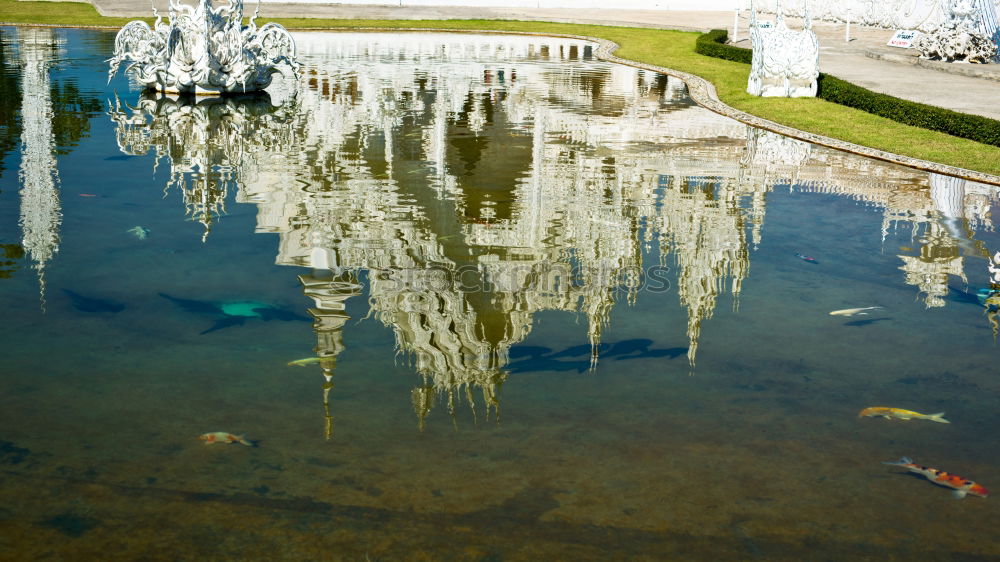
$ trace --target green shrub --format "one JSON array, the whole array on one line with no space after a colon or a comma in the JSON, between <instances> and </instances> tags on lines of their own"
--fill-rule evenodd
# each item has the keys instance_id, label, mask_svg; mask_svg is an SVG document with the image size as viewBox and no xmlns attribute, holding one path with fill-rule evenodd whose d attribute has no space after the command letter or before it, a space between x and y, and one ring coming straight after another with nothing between
<instances>
[{"instance_id":1,"label":"green shrub","mask_svg":"<svg viewBox=\"0 0 1000 562\"><path fill-rule=\"evenodd\" d=\"M850 107L908 125L941 132L995 146L1000 146L1000 121L976 115L967 114L903 99L875 92L827 74L819 73L817 98ZM701 35L696 42L696 53L717 58L750 64L752 60L752 50L724 44L728 38L727 31L717 29Z\"/></svg>"},{"instance_id":2,"label":"green shrub","mask_svg":"<svg viewBox=\"0 0 1000 562\"><path fill-rule=\"evenodd\" d=\"M1000 146L1000 121L977 115L968 114L906 100L875 92L821 72L818 81L818 97L825 100L854 108L908 125L929 129L995 146Z\"/></svg>"},{"instance_id":3,"label":"green shrub","mask_svg":"<svg viewBox=\"0 0 1000 562\"><path fill-rule=\"evenodd\" d=\"M716 29L704 34L700 35L696 41L695 51L700 54L704 55L743 63L750 64L752 60L752 50L745 48L736 47L725 44L728 38L727 30Z\"/></svg>"}]
</instances>

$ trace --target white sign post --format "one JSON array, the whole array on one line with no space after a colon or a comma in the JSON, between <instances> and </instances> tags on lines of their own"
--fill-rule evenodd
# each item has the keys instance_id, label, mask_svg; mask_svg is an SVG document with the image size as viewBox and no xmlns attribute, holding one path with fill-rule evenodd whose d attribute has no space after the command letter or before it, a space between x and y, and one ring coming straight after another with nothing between
<instances>
[{"instance_id":1,"label":"white sign post","mask_svg":"<svg viewBox=\"0 0 1000 562\"><path fill-rule=\"evenodd\" d=\"M735 10L734 16L733 33L730 42L733 43L737 41L738 32L739 26L740 0L737 0Z\"/></svg>"},{"instance_id":2,"label":"white sign post","mask_svg":"<svg viewBox=\"0 0 1000 562\"><path fill-rule=\"evenodd\" d=\"M914 41L920 33L914 30L897 30L893 36L886 45L890 46L904 48L911 48Z\"/></svg>"}]
</instances>

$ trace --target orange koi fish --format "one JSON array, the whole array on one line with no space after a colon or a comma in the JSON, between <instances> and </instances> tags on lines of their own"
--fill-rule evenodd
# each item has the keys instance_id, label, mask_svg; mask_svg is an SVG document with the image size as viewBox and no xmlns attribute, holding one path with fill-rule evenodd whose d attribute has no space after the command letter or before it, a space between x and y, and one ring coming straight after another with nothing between
<instances>
[{"instance_id":1,"label":"orange koi fish","mask_svg":"<svg viewBox=\"0 0 1000 562\"><path fill-rule=\"evenodd\" d=\"M951 423L943 418L944 412L932 414L921 414L917 412L903 409L888 407L869 407L864 409L859 413L859 417L884 417L888 419L894 418L903 420L918 419L923 419L943 423Z\"/></svg>"},{"instance_id":2,"label":"orange koi fish","mask_svg":"<svg viewBox=\"0 0 1000 562\"><path fill-rule=\"evenodd\" d=\"M239 443L243 445L253 447L254 443L246 439L241 435L237 436L226 432L209 432L199 436L200 440L204 441L206 445L217 443L224 443L228 444L233 443Z\"/></svg>"},{"instance_id":3,"label":"orange koi fish","mask_svg":"<svg viewBox=\"0 0 1000 562\"><path fill-rule=\"evenodd\" d=\"M893 461L883 462L883 464L902 466L906 468L910 471L921 475L936 484L954 489L953 494L956 498L960 499L969 494L986 498L989 492L985 487L970 480L943 471L914 464L910 458L904 456L898 461Z\"/></svg>"}]
</instances>

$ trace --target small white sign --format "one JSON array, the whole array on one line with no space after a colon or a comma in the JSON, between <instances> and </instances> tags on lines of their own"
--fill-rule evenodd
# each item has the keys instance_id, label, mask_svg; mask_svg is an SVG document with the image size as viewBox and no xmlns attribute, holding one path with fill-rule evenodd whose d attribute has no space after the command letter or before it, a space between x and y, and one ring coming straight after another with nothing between
<instances>
[{"instance_id":1,"label":"small white sign","mask_svg":"<svg viewBox=\"0 0 1000 562\"><path fill-rule=\"evenodd\" d=\"M761 29L771 29L774 27L772 21L768 20L757 20L755 27ZM751 27L754 27L752 24Z\"/></svg>"},{"instance_id":2,"label":"small white sign","mask_svg":"<svg viewBox=\"0 0 1000 562\"><path fill-rule=\"evenodd\" d=\"M890 46L904 48L911 48L914 40L919 36L919 32L914 30L897 30L893 36L886 45Z\"/></svg>"}]
</instances>

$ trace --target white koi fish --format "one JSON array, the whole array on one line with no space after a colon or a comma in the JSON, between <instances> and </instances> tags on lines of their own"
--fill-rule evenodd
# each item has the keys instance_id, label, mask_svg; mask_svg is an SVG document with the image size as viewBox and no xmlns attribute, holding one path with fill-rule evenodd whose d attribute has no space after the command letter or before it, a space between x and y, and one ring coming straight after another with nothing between
<instances>
[{"instance_id":1,"label":"white koi fish","mask_svg":"<svg viewBox=\"0 0 1000 562\"><path fill-rule=\"evenodd\" d=\"M870 307L854 308L831 311L829 314L835 316L844 316L865 315L868 313L865 311L880 309L884 307L878 306L872 306Z\"/></svg>"},{"instance_id":2,"label":"white koi fish","mask_svg":"<svg viewBox=\"0 0 1000 562\"><path fill-rule=\"evenodd\" d=\"M136 226L126 231L136 236L140 240L144 240L148 235L150 231L148 228L141 226Z\"/></svg>"},{"instance_id":3,"label":"white koi fish","mask_svg":"<svg viewBox=\"0 0 1000 562\"><path fill-rule=\"evenodd\" d=\"M319 363L322 359L318 357L309 357L307 358L291 361L286 364L289 366L305 366L310 364Z\"/></svg>"}]
</instances>

